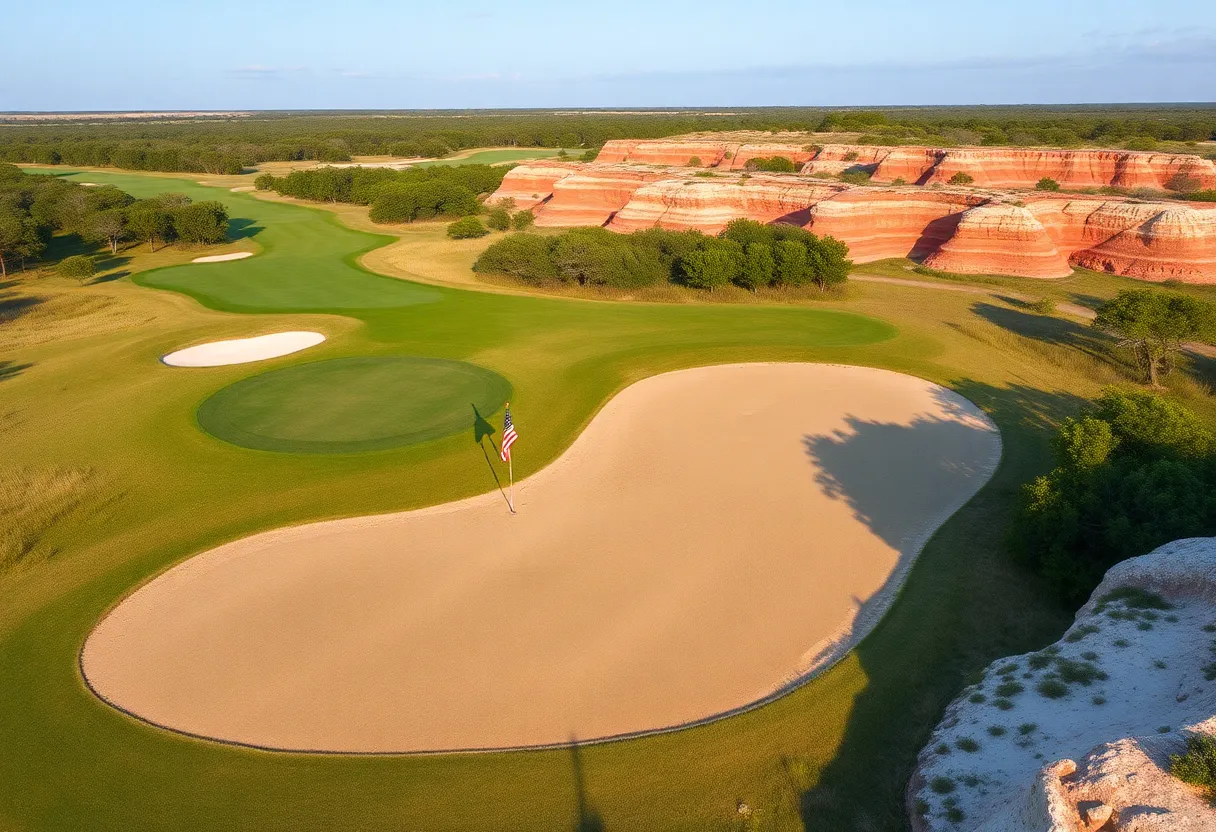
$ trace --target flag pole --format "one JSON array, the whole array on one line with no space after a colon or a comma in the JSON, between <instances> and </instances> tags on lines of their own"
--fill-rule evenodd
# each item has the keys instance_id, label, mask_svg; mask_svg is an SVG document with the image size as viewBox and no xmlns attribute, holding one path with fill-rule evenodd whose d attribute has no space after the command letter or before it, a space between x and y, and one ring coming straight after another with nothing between
<instances>
[{"instance_id":1,"label":"flag pole","mask_svg":"<svg viewBox=\"0 0 1216 832\"><path fill-rule=\"evenodd\" d=\"M515 515L516 511L514 506L515 500L515 495L513 477L513 456L509 451L508 458L510 485L510 492L511 496L510 503L511 513Z\"/></svg>"}]
</instances>

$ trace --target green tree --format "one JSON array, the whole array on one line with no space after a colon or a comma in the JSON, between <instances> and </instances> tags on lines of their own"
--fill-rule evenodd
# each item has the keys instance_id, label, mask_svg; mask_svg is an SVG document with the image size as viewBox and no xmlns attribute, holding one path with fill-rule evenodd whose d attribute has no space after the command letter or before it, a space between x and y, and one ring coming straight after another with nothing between
<instances>
[{"instance_id":1,"label":"green tree","mask_svg":"<svg viewBox=\"0 0 1216 832\"><path fill-rule=\"evenodd\" d=\"M20 212L16 210L8 210L0 214L0 276L7 277L8 271L7 259L18 256L28 236L28 219Z\"/></svg>"},{"instance_id":2,"label":"green tree","mask_svg":"<svg viewBox=\"0 0 1216 832\"><path fill-rule=\"evenodd\" d=\"M755 293L759 288L771 285L775 278L775 262L772 252L772 247L766 243L749 243L744 250L744 255L739 274L734 280L738 285Z\"/></svg>"},{"instance_id":3,"label":"green tree","mask_svg":"<svg viewBox=\"0 0 1216 832\"><path fill-rule=\"evenodd\" d=\"M694 288L713 290L737 280L741 273L744 258L743 247L733 241L707 237L703 245L685 255L679 264L684 284Z\"/></svg>"},{"instance_id":4,"label":"green tree","mask_svg":"<svg viewBox=\"0 0 1216 832\"><path fill-rule=\"evenodd\" d=\"M446 232L448 237L452 239L468 239L486 236L490 232L476 216L466 216L448 225Z\"/></svg>"},{"instance_id":5,"label":"green tree","mask_svg":"<svg viewBox=\"0 0 1216 832\"><path fill-rule=\"evenodd\" d=\"M1160 387L1160 377L1172 370L1178 357L1187 342L1210 343L1216 336L1216 305L1186 295L1145 289L1123 290L1099 307L1092 326L1117 337L1119 346L1130 350L1150 385Z\"/></svg>"},{"instance_id":6,"label":"green tree","mask_svg":"<svg viewBox=\"0 0 1216 832\"><path fill-rule=\"evenodd\" d=\"M773 247L776 280L779 284L792 287L804 285L812 279L812 275L806 246L799 242L792 240L780 240L775 243Z\"/></svg>"},{"instance_id":7,"label":"green tree","mask_svg":"<svg viewBox=\"0 0 1216 832\"><path fill-rule=\"evenodd\" d=\"M138 242L147 241L154 252L157 239L166 243L173 231L172 217L158 199L144 199L134 203L125 210L126 223L125 230ZM112 251L116 251L116 243L112 243Z\"/></svg>"},{"instance_id":8,"label":"green tree","mask_svg":"<svg viewBox=\"0 0 1216 832\"><path fill-rule=\"evenodd\" d=\"M948 184L958 186L964 186L972 184L974 181L974 177L967 173L962 171L958 171L948 180Z\"/></svg>"},{"instance_id":9,"label":"green tree","mask_svg":"<svg viewBox=\"0 0 1216 832\"><path fill-rule=\"evenodd\" d=\"M121 208L111 208L105 210L94 212L86 216L82 223L81 236L91 242L103 242L108 245L112 255L117 253L119 243L130 236L128 224L128 210Z\"/></svg>"},{"instance_id":10,"label":"green tree","mask_svg":"<svg viewBox=\"0 0 1216 832\"><path fill-rule=\"evenodd\" d=\"M847 279L853 264L848 258L848 245L830 236L820 238L808 248L808 265L811 278L821 291L825 291L830 287L842 285Z\"/></svg>"},{"instance_id":11,"label":"green tree","mask_svg":"<svg viewBox=\"0 0 1216 832\"><path fill-rule=\"evenodd\" d=\"M215 201L201 201L179 207L170 213L172 228L177 237L188 243L214 244L226 241L229 222L227 211L223 204Z\"/></svg>"},{"instance_id":12,"label":"green tree","mask_svg":"<svg viewBox=\"0 0 1216 832\"><path fill-rule=\"evenodd\" d=\"M486 223L492 230L505 231L509 229L511 225L511 218L507 209L501 206L490 209L487 216Z\"/></svg>"},{"instance_id":13,"label":"green tree","mask_svg":"<svg viewBox=\"0 0 1216 832\"><path fill-rule=\"evenodd\" d=\"M535 220L535 216L532 210L527 209L516 212L512 218L512 227L517 231L525 231L533 227Z\"/></svg>"},{"instance_id":14,"label":"green tree","mask_svg":"<svg viewBox=\"0 0 1216 832\"><path fill-rule=\"evenodd\" d=\"M96 270L95 261L93 257L85 255L74 255L61 260L56 268L59 274L65 277L78 280L83 283L92 278Z\"/></svg>"},{"instance_id":15,"label":"green tree","mask_svg":"<svg viewBox=\"0 0 1216 832\"><path fill-rule=\"evenodd\" d=\"M775 240L775 232L773 227L757 221L745 218L739 218L729 222L719 234L720 238L733 241L744 247L755 243L770 244Z\"/></svg>"},{"instance_id":16,"label":"green tree","mask_svg":"<svg viewBox=\"0 0 1216 832\"><path fill-rule=\"evenodd\" d=\"M694 167L702 167L702 161L699 156L693 156L687 161L687 166Z\"/></svg>"},{"instance_id":17,"label":"green tree","mask_svg":"<svg viewBox=\"0 0 1216 832\"><path fill-rule=\"evenodd\" d=\"M276 177L269 173L263 173L256 177L254 181L254 186L256 190L261 191L274 190Z\"/></svg>"},{"instance_id":18,"label":"green tree","mask_svg":"<svg viewBox=\"0 0 1216 832\"><path fill-rule=\"evenodd\" d=\"M508 275L532 284L544 284L558 279L558 273L551 256L551 239L532 234L513 234L500 239L485 249L474 264L474 271L481 273L494 273Z\"/></svg>"},{"instance_id":19,"label":"green tree","mask_svg":"<svg viewBox=\"0 0 1216 832\"><path fill-rule=\"evenodd\" d=\"M1052 192L1060 190L1060 185L1055 179L1048 177L1043 177L1036 183L1035 188L1041 191L1052 191Z\"/></svg>"}]
</instances>

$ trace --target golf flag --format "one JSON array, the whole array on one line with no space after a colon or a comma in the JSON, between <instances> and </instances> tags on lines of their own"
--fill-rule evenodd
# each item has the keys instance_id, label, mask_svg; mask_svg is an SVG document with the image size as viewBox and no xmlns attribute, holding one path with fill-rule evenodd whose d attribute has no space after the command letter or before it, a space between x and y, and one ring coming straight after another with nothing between
<instances>
[{"instance_id":1,"label":"golf flag","mask_svg":"<svg viewBox=\"0 0 1216 832\"><path fill-rule=\"evenodd\" d=\"M517 434L514 428L508 402L505 409L500 456L503 461L510 461L510 450L517 438Z\"/></svg>"}]
</instances>

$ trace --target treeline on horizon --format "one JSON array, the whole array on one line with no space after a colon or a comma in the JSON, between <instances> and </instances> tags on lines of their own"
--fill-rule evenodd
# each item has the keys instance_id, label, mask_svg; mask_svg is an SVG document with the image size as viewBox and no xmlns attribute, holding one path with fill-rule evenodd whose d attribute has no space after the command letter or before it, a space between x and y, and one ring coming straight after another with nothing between
<instances>
[{"instance_id":1,"label":"treeline on horizon","mask_svg":"<svg viewBox=\"0 0 1216 832\"><path fill-rule=\"evenodd\" d=\"M0 161L79 166L109 166L133 170L237 174L248 167L271 161L343 162L362 155L441 157L459 150L491 146L597 148L610 139L653 139L695 132L745 130L777 132L861 132L866 143L972 144L1074 146L1084 144L1152 149L1151 143L1185 143L1216 139L1216 106L1113 105L1057 107L956 107L849 109L805 108L753 108L702 113L645 113L522 111L424 111L397 113L260 113L246 117L194 121L0 124Z\"/></svg>"}]
</instances>

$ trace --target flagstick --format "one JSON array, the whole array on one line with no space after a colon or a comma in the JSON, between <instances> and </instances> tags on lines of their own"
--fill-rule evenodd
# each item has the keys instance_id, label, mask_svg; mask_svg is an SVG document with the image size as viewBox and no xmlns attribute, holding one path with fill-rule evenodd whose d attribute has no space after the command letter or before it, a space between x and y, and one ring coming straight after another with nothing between
<instances>
[{"instance_id":1,"label":"flagstick","mask_svg":"<svg viewBox=\"0 0 1216 832\"><path fill-rule=\"evenodd\" d=\"M508 457L510 484L510 491L511 497L509 503L512 515L516 513L514 505L515 501L515 497L513 477L513 454L508 453Z\"/></svg>"}]
</instances>

